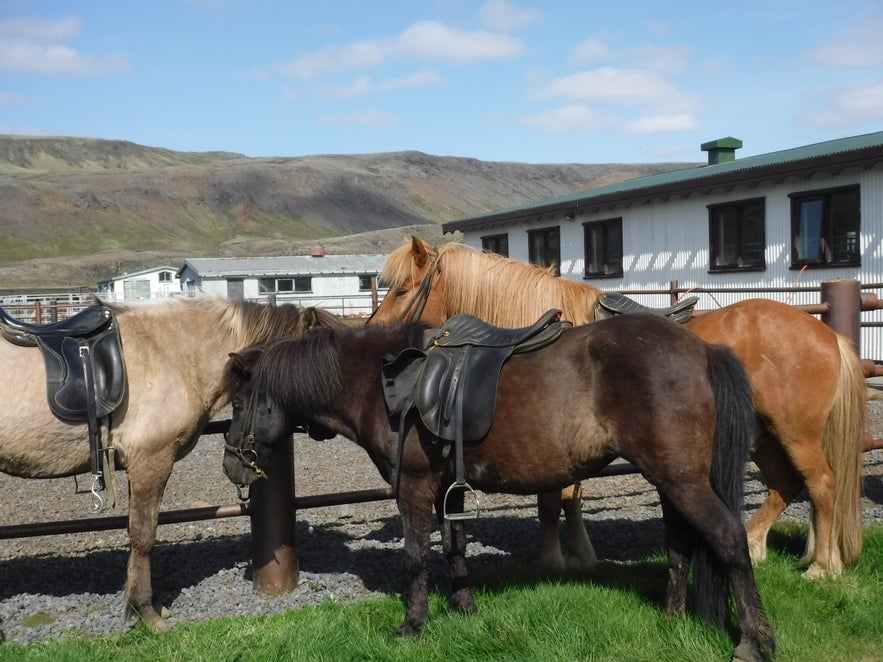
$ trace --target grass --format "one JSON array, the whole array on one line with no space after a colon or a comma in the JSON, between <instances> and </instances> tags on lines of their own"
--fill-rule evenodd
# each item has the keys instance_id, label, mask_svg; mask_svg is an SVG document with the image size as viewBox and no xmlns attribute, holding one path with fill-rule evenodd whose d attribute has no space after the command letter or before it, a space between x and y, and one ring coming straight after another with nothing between
<instances>
[{"instance_id":1,"label":"grass","mask_svg":"<svg viewBox=\"0 0 883 662\"><path fill-rule=\"evenodd\" d=\"M78 635L23 647L11 644L0 645L0 660L61 662L87 660L266 662L289 660L390 660L419 659L426 662L520 660L615 660L624 662L729 660L734 646L727 636L692 617L668 620L660 610L665 578L665 557L659 554L639 563L624 565L606 563L582 578L543 578L524 568L501 566L496 573L477 578L477 614L465 617L450 612L442 595L431 594L430 618L418 638L398 640L392 635L403 616L403 605L394 597L346 605L331 601L284 614L258 618L233 618L181 625L169 634L156 635L139 626L122 636L89 638ZM857 564L835 579L813 582L802 579L793 552L805 531L797 526L777 526L769 559L756 570L759 588L778 640L778 662L826 662L883 660L883 525L866 528L864 553Z\"/></svg>"}]
</instances>

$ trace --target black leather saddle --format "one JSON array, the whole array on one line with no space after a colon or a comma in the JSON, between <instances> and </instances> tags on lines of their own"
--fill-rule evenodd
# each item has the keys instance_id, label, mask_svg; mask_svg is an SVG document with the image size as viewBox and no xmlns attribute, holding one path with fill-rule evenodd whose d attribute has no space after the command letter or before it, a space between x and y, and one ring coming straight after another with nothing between
<instances>
[{"instance_id":1,"label":"black leather saddle","mask_svg":"<svg viewBox=\"0 0 883 662\"><path fill-rule=\"evenodd\" d=\"M95 304L64 320L46 324L32 324L16 319L0 307L0 333L9 341L22 346L39 346L43 355L47 381L47 400L53 414L64 421L76 423L90 422L90 413L96 420L107 416L119 407L126 394L126 375L119 332L113 312L104 305Z\"/></svg>"},{"instance_id":2,"label":"black leather saddle","mask_svg":"<svg viewBox=\"0 0 883 662\"><path fill-rule=\"evenodd\" d=\"M537 350L552 343L570 323L560 321L560 310L549 310L532 326L516 329L509 329L493 326L471 315L459 314L450 318L443 327L432 335L426 350L408 349L393 358L387 357L383 363L384 392L390 412L401 412L404 406L415 406L424 424L432 434L445 441L476 442L486 435L493 420L499 376L504 362L513 354Z\"/></svg>"},{"instance_id":3,"label":"black leather saddle","mask_svg":"<svg viewBox=\"0 0 883 662\"><path fill-rule=\"evenodd\" d=\"M693 310L698 300L697 295L687 297L672 306L664 308L654 308L643 305L621 293L607 292L601 294L595 306L594 314L595 320L604 319L620 314L635 312L648 312L657 314L667 317L676 323L686 323L692 316Z\"/></svg>"}]
</instances>

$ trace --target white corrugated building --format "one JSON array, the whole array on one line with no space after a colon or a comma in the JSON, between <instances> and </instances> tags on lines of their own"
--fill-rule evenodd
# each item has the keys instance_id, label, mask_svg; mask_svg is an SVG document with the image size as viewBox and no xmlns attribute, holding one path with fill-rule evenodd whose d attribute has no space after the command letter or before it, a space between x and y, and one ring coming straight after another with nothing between
<instances>
[{"instance_id":1,"label":"white corrugated building","mask_svg":"<svg viewBox=\"0 0 883 662\"><path fill-rule=\"evenodd\" d=\"M111 302L127 302L172 296L180 294L180 286L176 277L177 267L163 265L136 271L112 277L98 283L98 294L101 299Z\"/></svg>"},{"instance_id":2,"label":"white corrugated building","mask_svg":"<svg viewBox=\"0 0 883 662\"><path fill-rule=\"evenodd\" d=\"M665 290L675 280L680 288L723 288L726 292L700 293L699 309L712 309L747 297L766 296L793 304L819 303L819 292L797 292L794 287L817 287L824 281L855 278L865 286L883 284L883 131L750 157L736 158L742 142L730 137L701 145L708 154L708 165L642 177L513 208L443 224L444 233L461 232L466 244L537 264L556 265L562 277L582 281L609 291ZM883 311L862 313L861 357L883 361L883 333L871 325L883 322ZM668 305L667 296L646 294L633 297L648 305ZM765 295L737 291L749 288L780 288L789 290Z\"/></svg>"},{"instance_id":3,"label":"white corrugated building","mask_svg":"<svg viewBox=\"0 0 883 662\"><path fill-rule=\"evenodd\" d=\"M214 293L233 299L261 302L291 303L301 306L318 306L343 317L367 317L373 310L376 299L386 292L377 290L376 279L387 256L381 255L326 255L322 250L313 250L310 255L277 257L211 258L188 258L177 273L183 295L194 295L199 292Z\"/></svg>"}]
</instances>

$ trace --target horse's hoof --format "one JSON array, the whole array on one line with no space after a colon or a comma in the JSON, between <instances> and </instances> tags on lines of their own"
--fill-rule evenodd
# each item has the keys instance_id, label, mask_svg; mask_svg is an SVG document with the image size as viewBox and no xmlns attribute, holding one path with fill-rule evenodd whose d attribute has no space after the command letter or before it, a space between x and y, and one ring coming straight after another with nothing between
<instances>
[{"instance_id":1,"label":"horse's hoof","mask_svg":"<svg viewBox=\"0 0 883 662\"><path fill-rule=\"evenodd\" d=\"M413 637L417 634L417 629L407 623L403 623L400 627L396 629L395 633L396 637L401 638L406 638Z\"/></svg>"},{"instance_id":2,"label":"horse's hoof","mask_svg":"<svg viewBox=\"0 0 883 662\"><path fill-rule=\"evenodd\" d=\"M774 639L760 645L756 642L743 636L732 656L733 662L766 662L772 658L775 652L775 644Z\"/></svg>"},{"instance_id":3,"label":"horse's hoof","mask_svg":"<svg viewBox=\"0 0 883 662\"><path fill-rule=\"evenodd\" d=\"M837 577L843 569L836 570L832 568L826 569L816 563L812 563L802 575L804 579L813 581L831 577Z\"/></svg>"}]
</instances>

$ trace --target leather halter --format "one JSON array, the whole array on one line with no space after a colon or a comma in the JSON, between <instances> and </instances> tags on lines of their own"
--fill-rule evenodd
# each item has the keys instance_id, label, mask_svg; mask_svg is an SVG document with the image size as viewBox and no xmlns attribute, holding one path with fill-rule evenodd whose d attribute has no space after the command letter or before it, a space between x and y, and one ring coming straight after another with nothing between
<instances>
[{"instance_id":1,"label":"leather halter","mask_svg":"<svg viewBox=\"0 0 883 662\"><path fill-rule=\"evenodd\" d=\"M238 445L231 444L228 437L229 431L224 433L224 446L226 451L236 456L244 466L254 472L257 478L268 478L267 474L258 464L260 458L255 448L256 437L257 401L258 392L256 388L250 395L244 416L248 426L248 432L245 434L239 433ZM249 496L243 490L244 484L236 484L240 500L247 501Z\"/></svg>"},{"instance_id":2,"label":"leather halter","mask_svg":"<svg viewBox=\"0 0 883 662\"><path fill-rule=\"evenodd\" d=\"M434 275L437 270L438 254L432 258L425 275L401 316L401 321L404 323L419 321L428 298L431 288Z\"/></svg>"}]
</instances>

